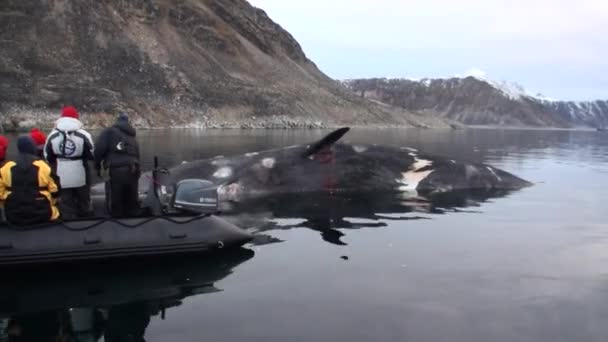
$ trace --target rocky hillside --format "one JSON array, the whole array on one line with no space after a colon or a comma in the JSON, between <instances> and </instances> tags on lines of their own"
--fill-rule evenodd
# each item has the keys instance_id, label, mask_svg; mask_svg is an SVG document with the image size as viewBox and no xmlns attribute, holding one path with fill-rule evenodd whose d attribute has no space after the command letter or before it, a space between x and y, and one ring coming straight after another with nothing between
<instances>
[{"instance_id":1,"label":"rocky hillside","mask_svg":"<svg viewBox=\"0 0 608 342\"><path fill-rule=\"evenodd\" d=\"M559 127L604 127L608 125L608 101L582 102L569 102L551 101L527 94L523 88L514 84L500 83L470 76L465 78L411 80L405 79L387 79L383 78L350 80L342 82L361 97L409 110L443 118L448 118L469 125Z\"/></svg>"},{"instance_id":2,"label":"rocky hillside","mask_svg":"<svg viewBox=\"0 0 608 342\"><path fill-rule=\"evenodd\" d=\"M580 102L568 101L541 101L546 109L574 126L583 126L599 128L604 128L608 127L608 100L597 100L595 101Z\"/></svg>"},{"instance_id":3,"label":"rocky hillside","mask_svg":"<svg viewBox=\"0 0 608 342\"><path fill-rule=\"evenodd\" d=\"M1 0L0 6L0 112L5 129L37 125L49 126L62 105L73 104L82 110L88 125L102 125L119 111L129 111L137 125L146 127L188 126L210 127L290 127L359 124L431 126L446 126L443 121L376 104L356 96L325 75L308 59L295 39L267 16L263 10L254 7L244 0Z\"/></svg>"}]
</instances>

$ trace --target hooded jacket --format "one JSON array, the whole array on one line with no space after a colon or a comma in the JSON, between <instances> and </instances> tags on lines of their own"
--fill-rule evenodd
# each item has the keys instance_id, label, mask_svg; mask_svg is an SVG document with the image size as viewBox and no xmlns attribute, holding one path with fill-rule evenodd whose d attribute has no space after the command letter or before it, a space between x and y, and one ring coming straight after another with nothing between
<instances>
[{"instance_id":1,"label":"hooded jacket","mask_svg":"<svg viewBox=\"0 0 608 342\"><path fill-rule=\"evenodd\" d=\"M75 188L87 185L87 166L86 161L94 159L94 146L92 138L90 134L82 128L83 124L77 119L69 117L63 117L57 120L55 127L48 137L44 150L44 155L46 159L56 171L59 177L62 188Z\"/></svg>"},{"instance_id":2,"label":"hooded jacket","mask_svg":"<svg viewBox=\"0 0 608 342\"><path fill-rule=\"evenodd\" d=\"M101 169L103 163L104 168L124 167L127 166L139 168L139 147L136 138L136 130L129 124L128 120L118 120L113 126L102 131L96 142L95 159L95 166L97 170Z\"/></svg>"},{"instance_id":3,"label":"hooded jacket","mask_svg":"<svg viewBox=\"0 0 608 342\"><path fill-rule=\"evenodd\" d=\"M60 214L56 204L59 189L55 176L47 163L30 153L20 153L16 161L8 161L0 170L0 200L5 202L5 212L9 222L20 225L34 224L58 219ZM32 144L32 153L34 148Z\"/></svg>"}]
</instances>

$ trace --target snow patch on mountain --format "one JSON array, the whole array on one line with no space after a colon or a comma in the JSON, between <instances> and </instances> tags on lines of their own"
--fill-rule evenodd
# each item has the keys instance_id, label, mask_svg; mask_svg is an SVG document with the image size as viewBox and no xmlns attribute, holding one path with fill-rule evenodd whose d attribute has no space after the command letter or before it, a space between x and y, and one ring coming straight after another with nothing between
<instances>
[{"instance_id":1,"label":"snow patch on mountain","mask_svg":"<svg viewBox=\"0 0 608 342\"><path fill-rule=\"evenodd\" d=\"M606 127L608 123L608 100L590 101L560 101L546 97L539 93L533 94L517 83L491 80L482 69L472 68L469 72L446 78L425 78L418 80L399 78L388 79L384 78L349 80L342 83L353 91L365 98L427 115L431 113L469 125L526 126L545 127Z\"/></svg>"},{"instance_id":2,"label":"snow patch on mountain","mask_svg":"<svg viewBox=\"0 0 608 342\"><path fill-rule=\"evenodd\" d=\"M534 98L535 95L528 93L523 86L519 84L514 82L500 81L496 81L489 78L487 72L479 68L473 67L463 74L457 74L456 77L461 78L472 77L484 82L488 83L501 92L507 97L514 100L518 100L524 97L530 97Z\"/></svg>"}]
</instances>

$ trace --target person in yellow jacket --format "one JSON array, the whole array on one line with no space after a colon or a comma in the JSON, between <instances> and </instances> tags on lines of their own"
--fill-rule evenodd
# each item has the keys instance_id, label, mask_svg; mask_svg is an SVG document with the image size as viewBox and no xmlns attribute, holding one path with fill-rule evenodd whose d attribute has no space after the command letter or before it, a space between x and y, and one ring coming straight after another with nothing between
<instances>
[{"instance_id":1,"label":"person in yellow jacket","mask_svg":"<svg viewBox=\"0 0 608 342\"><path fill-rule=\"evenodd\" d=\"M17 146L19 154L16 160L7 162L0 169L0 200L4 202L4 208L6 217L9 222L16 225L27 225L47 222L56 220L61 216L56 204L56 199L59 194L58 181L49 165L43 160L36 156L36 147L29 136L18 137Z\"/></svg>"}]
</instances>

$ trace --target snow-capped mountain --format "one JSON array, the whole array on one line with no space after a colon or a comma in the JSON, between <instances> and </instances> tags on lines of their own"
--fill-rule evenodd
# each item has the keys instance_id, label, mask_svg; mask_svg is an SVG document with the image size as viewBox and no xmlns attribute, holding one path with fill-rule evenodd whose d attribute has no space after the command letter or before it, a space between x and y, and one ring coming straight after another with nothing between
<instances>
[{"instance_id":1,"label":"snow-capped mountain","mask_svg":"<svg viewBox=\"0 0 608 342\"><path fill-rule=\"evenodd\" d=\"M560 127L608 127L608 101L578 102L558 101L546 98L539 94L535 95L528 92L520 84L494 81L481 76L468 76L439 79L392 79L382 78L346 80L341 83L363 97L416 112L448 118L469 125Z\"/></svg>"},{"instance_id":2,"label":"snow-capped mountain","mask_svg":"<svg viewBox=\"0 0 608 342\"><path fill-rule=\"evenodd\" d=\"M543 101L543 105L552 112L555 113L575 125L603 128L608 127L608 100L597 100L595 101L580 102L568 101Z\"/></svg>"}]
</instances>

